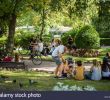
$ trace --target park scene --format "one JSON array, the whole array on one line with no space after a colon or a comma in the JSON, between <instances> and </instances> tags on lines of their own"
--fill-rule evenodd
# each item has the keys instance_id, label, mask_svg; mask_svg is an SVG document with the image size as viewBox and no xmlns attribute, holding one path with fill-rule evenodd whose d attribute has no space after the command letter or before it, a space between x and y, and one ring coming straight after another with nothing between
<instances>
[{"instance_id":1,"label":"park scene","mask_svg":"<svg viewBox=\"0 0 110 100\"><path fill-rule=\"evenodd\" d=\"M110 91L110 27L110 0L0 0L0 90L13 91L19 90L20 91Z\"/></svg>"}]
</instances>

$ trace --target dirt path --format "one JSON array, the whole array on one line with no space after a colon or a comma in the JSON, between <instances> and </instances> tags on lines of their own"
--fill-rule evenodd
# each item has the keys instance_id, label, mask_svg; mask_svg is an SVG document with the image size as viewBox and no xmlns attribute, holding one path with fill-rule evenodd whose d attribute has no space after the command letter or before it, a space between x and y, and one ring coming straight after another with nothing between
<instances>
[{"instance_id":1,"label":"dirt path","mask_svg":"<svg viewBox=\"0 0 110 100\"><path fill-rule=\"evenodd\" d=\"M41 65L34 65L31 60L24 60L25 64L28 68L30 70L36 70L40 71L53 72L55 70L56 66L55 62L47 61L43 61ZM88 70L90 69L91 65L92 64L84 64L85 69Z\"/></svg>"}]
</instances>

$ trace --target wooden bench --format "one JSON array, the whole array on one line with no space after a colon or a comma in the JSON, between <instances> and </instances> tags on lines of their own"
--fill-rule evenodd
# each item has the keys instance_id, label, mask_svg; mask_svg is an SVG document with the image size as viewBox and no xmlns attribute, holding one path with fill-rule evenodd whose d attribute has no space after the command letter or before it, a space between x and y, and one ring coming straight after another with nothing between
<instances>
[{"instance_id":1,"label":"wooden bench","mask_svg":"<svg viewBox=\"0 0 110 100\"><path fill-rule=\"evenodd\" d=\"M8 62L0 61L0 68L2 68L5 69L3 68L9 69L7 68L12 69L26 69L25 63L23 62Z\"/></svg>"}]
</instances>

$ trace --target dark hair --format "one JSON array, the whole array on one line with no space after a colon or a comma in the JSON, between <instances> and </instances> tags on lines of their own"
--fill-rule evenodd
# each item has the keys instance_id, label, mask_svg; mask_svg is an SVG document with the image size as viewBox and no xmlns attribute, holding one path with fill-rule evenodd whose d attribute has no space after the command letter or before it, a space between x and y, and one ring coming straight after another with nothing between
<instances>
[{"instance_id":1,"label":"dark hair","mask_svg":"<svg viewBox=\"0 0 110 100\"><path fill-rule=\"evenodd\" d=\"M39 40L42 42L42 39Z\"/></svg>"},{"instance_id":2,"label":"dark hair","mask_svg":"<svg viewBox=\"0 0 110 100\"><path fill-rule=\"evenodd\" d=\"M105 58L105 60L103 60L102 69L102 71L106 72L109 67L108 62Z\"/></svg>"},{"instance_id":3,"label":"dark hair","mask_svg":"<svg viewBox=\"0 0 110 100\"><path fill-rule=\"evenodd\" d=\"M110 57L110 53L109 52L105 54L107 55L105 56Z\"/></svg>"},{"instance_id":4,"label":"dark hair","mask_svg":"<svg viewBox=\"0 0 110 100\"><path fill-rule=\"evenodd\" d=\"M82 61L77 61L77 65L80 66L82 66Z\"/></svg>"}]
</instances>

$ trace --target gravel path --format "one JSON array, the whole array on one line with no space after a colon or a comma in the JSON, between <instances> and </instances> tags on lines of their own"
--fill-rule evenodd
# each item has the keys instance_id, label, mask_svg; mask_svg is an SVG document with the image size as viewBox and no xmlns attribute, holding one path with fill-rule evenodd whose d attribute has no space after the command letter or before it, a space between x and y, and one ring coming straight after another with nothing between
<instances>
[{"instance_id":1,"label":"gravel path","mask_svg":"<svg viewBox=\"0 0 110 100\"><path fill-rule=\"evenodd\" d=\"M34 65L31 60L24 60L25 64L28 68L30 70L35 70L49 72L53 72L55 70L56 66L55 62L47 61L43 61L41 65ZM91 64L84 64L84 66L86 70L86 71L90 70Z\"/></svg>"}]
</instances>

